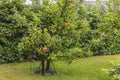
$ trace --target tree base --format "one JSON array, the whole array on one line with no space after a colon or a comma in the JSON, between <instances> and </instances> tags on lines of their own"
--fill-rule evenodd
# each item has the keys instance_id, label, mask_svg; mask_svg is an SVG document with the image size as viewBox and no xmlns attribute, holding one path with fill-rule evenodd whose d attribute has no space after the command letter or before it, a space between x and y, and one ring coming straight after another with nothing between
<instances>
[{"instance_id":1,"label":"tree base","mask_svg":"<svg viewBox=\"0 0 120 80\"><path fill-rule=\"evenodd\" d=\"M56 71L51 70L47 70L49 71L46 71L46 73L53 75L57 74ZM41 75L41 70L37 70L33 72L36 73L34 74Z\"/></svg>"},{"instance_id":2,"label":"tree base","mask_svg":"<svg viewBox=\"0 0 120 80\"><path fill-rule=\"evenodd\" d=\"M45 72L52 75L58 74L57 73L57 72L52 70L48 70L48 71Z\"/></svg>"},{"instance_id":3,"label":"tree base","mask_svg":"<svg viewBox=\"0 0 120 80\"><path fill-rule=\"evenodd\" d=\"M35 74L40 75L41 71L39 70L34 71Z\"/></svg>"}]
</instances>

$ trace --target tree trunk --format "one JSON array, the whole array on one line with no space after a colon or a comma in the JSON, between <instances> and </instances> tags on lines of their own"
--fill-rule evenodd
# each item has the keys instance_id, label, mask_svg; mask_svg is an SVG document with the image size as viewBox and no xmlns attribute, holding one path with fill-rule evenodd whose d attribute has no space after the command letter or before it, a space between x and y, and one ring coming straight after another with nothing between
<instances>
[{"instance_id":1,"label":"tree trunk","mask_svg":"<svg viewBox=\"0 0 120 80\"><path fill-rule=\"evenodd\" d=\"M45 75L45 62L44 55L42 55L41 58L41 66L42 64L41 73L43 75Z\"/></svg>"},{"instance_id":2,"label":"tree trunk","mask_svg":"<svg viewBox=\"0 0 120 80\"><path fill-rule=\"evenodd\" d=\"M45 57L43 53L41 56L41 66L42 64L41 73L43 75L45 75ZM42 30L42 34L44 34L44 26L41 27ZM44 42L43 40L42 48L44 48Z\"/></svg>"},{"instance_id":3,"label":"tree trunk","mask_svg":"<svg viewBox=\"0 0 120 80\"><path fill-rule=\"evenodd\" d=\"M50 70L50 59L47 59L46 68L46 72L49 72Z\"/></svg>"}]
</instances>

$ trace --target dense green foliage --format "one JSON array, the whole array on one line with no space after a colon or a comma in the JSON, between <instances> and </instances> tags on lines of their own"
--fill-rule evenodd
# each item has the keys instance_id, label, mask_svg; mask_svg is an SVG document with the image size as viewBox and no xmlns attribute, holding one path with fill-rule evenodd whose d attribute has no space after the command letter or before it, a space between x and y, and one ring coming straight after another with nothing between
<instances>
[{"instance_id":1,"label":"dense green foliage","mask_svg":"<svg viewBox=\"0 0 120 80\"><path fill-rule=\"evenodd\" d=\"M116 65L118 66L114 66L110 71L109 69L109 75L111 76L111 80L120 80L120 65Z\"/></svg>"},{"instance_id":2,"label":"dense green foliage","mask_svg":"<svg viewBox=\"0 0 120 80\"><path fill-rule=\"evenodd\" d=\"M108 69L107 68L106 73L109 74L110 78L110 80L120 80L120 60L119 59L117 60L112 62L112 66L114 66L110 69Z\"/></svg>"},{"instance_id":3,"label":"dense green foliage","mask_svg":"<svg viewBox=\"0 0 120 80\"><path fill-rule=\"evenodd\" d=\"M111 54L115 54L119 53L120 49L119 50L120 46L120 39L119 41L120 37L120 27L119 22L120 24L119 20L120 22L119 18L120 20L119 16L120 18L119 10L120 12L119 6L117 6L114 8L113 4L115 5L117 4L115 4L111 2L112 3L106 3L107 7L107 9L105 6L104 8L100 7L99 3L95 3L95 7L91 8L91 7L87 9L85 17L82 17L85 19L80 20L82 25L80 26L82 26L84 30L81 32L84 32L84 34L82 33L83 34L80 39L81 39L81 42L85 48L85 49L90 50L93 54L94 55ZM86 8L85 6L85 10L82 11L85 11L86 9ZM120 4L119 2L118 4ZM103 9L105 8L105 10ZM85 28L86 27L88 28Z\"/></svg>"},{"instance_id":4,"label":"dense green foliage","mask_svg":"<svg viewBox=\"0 0 120 80\"><path fill-rule=\"evenodd\" d=\"M82 2L81 1L77 2L77 0L59 0L55 2L50 2L50 0L46 0L41 2L32 0L32 4L25 4L25 0L3 0L1 1L0 2L0 63L9 62L20 61L26 59L31 59L33 55L37 55L37 57L41 58L41 54L44 54L47 58L56 59L64 59L69 61L70 62L78 57L84 57L94 55L116 54L120 53L120 8L119 4L120 4L119 0L111 0L111 2L107 2L103 4L106 4L107 8L100 5L100 2L95 2L94 7L89 5ZM49 58L47 53L51 53L50 54ZM44 28L44 35L42 30L42 29Z\"/></svg>"},{"instance_id":5,"label":"dense green foliage","mask_svg":"<svg viewBox=\"0 0 120 80\"><path fill-rule=\"evenodd\" d=\"M3 62L8 62L19 61L21 59L21 55L22 54L18 53L17 48L17 46L19 42L20 38L22 38L25 33L27 26L28 28L24 14L24 12L26 9L25 5L22 4L22 1L18 1L20 0L10 2L9 0L2 0L0 3L0 63Z\"/></svg>"}]
</instances>

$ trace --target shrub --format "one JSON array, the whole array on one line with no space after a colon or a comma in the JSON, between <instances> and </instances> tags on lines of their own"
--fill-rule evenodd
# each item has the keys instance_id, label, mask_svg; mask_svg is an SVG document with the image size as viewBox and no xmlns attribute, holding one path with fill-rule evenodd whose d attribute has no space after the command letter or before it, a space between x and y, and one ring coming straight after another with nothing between
<instances>
[{"instance_id":1,"label":"shrub","mask_svg":"<svg viewBox=\"0 0 120 80\"><path fill-rule=\"evenodd\" d=\"M110 78L110 80L120 80L120 60L115 60L117 61L112 62L113 67L110 69L106 70L107 74L109 74Z\"/></svg>"}]
</instances>

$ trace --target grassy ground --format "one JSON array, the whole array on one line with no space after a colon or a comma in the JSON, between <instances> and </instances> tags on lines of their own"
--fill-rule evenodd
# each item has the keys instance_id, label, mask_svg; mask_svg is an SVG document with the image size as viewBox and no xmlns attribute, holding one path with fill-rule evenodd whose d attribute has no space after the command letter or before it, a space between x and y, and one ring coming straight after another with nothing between
<instances>
[{"instance_id":1,"label":"grassy ground","mask_svg":"<svg viewBox=\"0 0 120 80\"><path fill-rule=\"evenodd\" d=\"M99 56L86 58L80 59L76 61L75 60L72 64L68 65L65 62L61 61L54 62L54 65L56 65L57 74L53 76L54 75L47 74L43 77L44 76L34 74L34 70L39 66L39 62L36 62L32 68L30 68L30 64L29 62L21 63L4 64L1 64L0 67L0 80L108 80L108 76L104 71L103 73L102 68L110 68L111 66L110 60L111 61L112 61L118 58L120 58L120 55L116 55L112 56Z\"/></svg>"}]
</instances>

